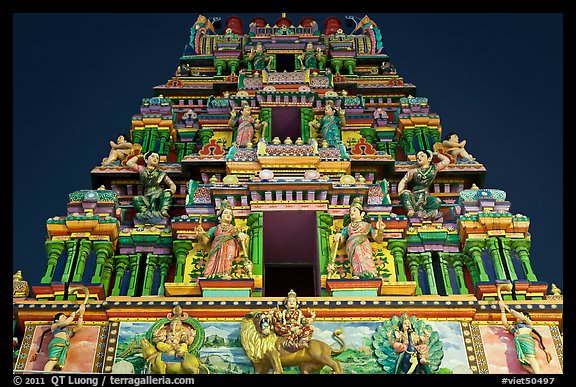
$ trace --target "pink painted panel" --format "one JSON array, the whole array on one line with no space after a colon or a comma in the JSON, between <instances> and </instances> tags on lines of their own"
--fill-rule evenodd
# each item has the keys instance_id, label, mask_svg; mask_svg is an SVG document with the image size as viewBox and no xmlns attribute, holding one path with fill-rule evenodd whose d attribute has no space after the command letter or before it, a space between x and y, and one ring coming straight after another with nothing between
<instances>
[{"instance_id":1,"label":"pink painted panel","mask_svg":"<svg viewBox=\"0 0 576 387\"><path fill-rule=\"evenodd\" d=\"M506 331L502 326L496 325L481 325L479 328L482 338L489 371L490 374L530 374L519 363L516 356L516 351L512 334ZM550 374L561 374L562 371L552 338L549 326L537 326L535 327L542 336L544 345L552 357L551 363L547 363L545 354L541 348L537 347L537 358L541 365L543 373Z\"/></svg>"}]
</instances>

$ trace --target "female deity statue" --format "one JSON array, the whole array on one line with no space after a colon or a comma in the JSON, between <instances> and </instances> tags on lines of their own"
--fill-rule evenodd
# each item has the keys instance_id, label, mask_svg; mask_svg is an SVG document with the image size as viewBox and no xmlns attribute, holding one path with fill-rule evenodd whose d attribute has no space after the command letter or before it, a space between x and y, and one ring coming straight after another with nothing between
<instances>
[{"instance_id":1,"label":"female deity statue","mask_svg":"<svg viewBox=\"0 0 576 387\"><path fill-rule=\"evenodd\" d=\"M270 64L272 57L268 55L264 52L264 48L262 43L258 42L256 45L256 49L252 48L247 58L247 62L252 62L252 66L253 70L257 70L261 71L267 68Z\"/></svg>"},{"instance_id":2,"label":"female deity statue","mask_svg":"<svg viewBox=\"0 0 576 387\"><path fill-rule=\"evenodd\" d=\"M254 119L251 115L251 107L246 103L242 103L240 118L236 119L237 112L233 109L230 114L230 119L227 125L231 128L233 128L237 125L237 130L236 143L238 147L245 147L250 142L251 142L256 129L262 129L262 137L264 137L264 131L268 124L264 121L256 124Z\"/></svg>"},{"instance_id":3,"label":"female deity statue","mask_svg":"<svg viewBox=\"0 0 576 387\"><path fill-rule=\"evenodd\" d=\"M223 201L218 219L220 224L211 228L206 232L200 224L196 228L201 245L207 245L211 240L208 263L206 265L203 276L207 278L213 278L218 277L226 280L231 279L232 263L234 259L239 255L241 243L244 251L245 243L248 237L245 233L241 232L233 226L233 213L227 201Z\"/></svg>"},{"instance_id":4,"label":"female deity statue","mask_svg":"<svg viewBox=\"0 0 576 387\"><path fill-rule=\"evenodd\" d=\"M299 55L298 58L301 64L301 68L308 69L317 70L322 62L323 55L322 50L318 47L315 51L312 42L308 42L306 45L305 52Z\"/></svg>"},{"instance_id":5,"label":"female deity statue","mask_svg":"<svg viewBox=\"0 0 576 387\"><path fill-rule=\"evenodd\" d=\"M442 154L434 153L428 150L421 150L416 155L418 167L408 171L398 184L398 191L400 194L400 198L408 217L412 217L416 215L424 219L438 219L440 215L440 211L441 199L430 195L429 188L437 174L440 171L450 164L450 159L446 156ZM434 155L437 155L441 161L434 164L432 162ZM408 182L413 182L412 191L407 188Z\"/></svg>"},{"instance_id":6,"label":"female deity statue","mask_svg":"<svg viewBox=\"0 0 576 387\"><path fill-rule=\"evenodd\" d=\"M35 361L37 357L37 353L41 350L42 344L45 336L48 332L52 333L53 337L49 344L49 360L45 365L43 371L51 372L56 368L62 369L66 363L70 341L74 334L82 328L83 324L83 316L85 312L85 304L82 304L77 311L71 313L68 318L64 313L58 313L54 315L53 322L49 328L43 332L38 347L37 352L31 356L31 361ZM78 322L74 328L69 327L74 321L77 314L78 316Z\"/></svg>"},{"instance_id":7,"label":"female deity statue","mask_svg":"<svg viewBox=\"0 0 576 387\"><path fill-rule=\"evenodd\" d=\"M325 113L318 123L314 121L309 121L310 133L310 138L312 138L312 128L317 129L321 129L323 139L327 141L330 146L334 147L338 145L341 140L340 133L342 126L346 125L345 116L345 110L334 105L334 102L330 100L326 102L325 109ZM338 115L334 115L337 111Z\"/></svg>"},{"instance_id":8,"label":"female deity statue","mask_svg":"<svg viewBox=\"0 0 576 387\"><path fill-rule=\"evenodd\" d=\"M176 192L176 186L166 173L159 169L159 153L150 150L143 155L141 153L127 161L126 166L139 173L143 185L144 195L137 195L133 197L133 204L136 210L136 218L143 220L155 221L160 219L169 217L168 210L171 206L173 194ZM138 158L143 158L146 163L146 167L137 164ZM165 185L169 188L163 189L161 184Z\"/></svg>"},{"instance_id":9,"label":"female deity statue","mask_svg":"<svg viewBox=\"0 0 576 387\"><path fill-rule=\"evenodd\" d=\"M551 360L551 356L544 346L542 338L538 331L533 328L530 313L515 310L508 307L504 302L500 300L499 304L501 311L501 320L504 328L514 336L514 342L518 361L523 368L531 374L539 374L543 373L539 362L536 357L536 347L535 342L537 338L540 347L546 354L548 364ZM506 309L517 320L513 325L508 322L506 315Z\"/></svg>"},{"instance_id":10,"label":"female deity statue","mask_svg":"<svg viewBox=\"0 0 576 387\"><path fill-rule=\"evenodd\" d=\"M283 338L282 344L283 348L289 352L296 352L303 348L308 347L309 342L312 338L313 332L313 328L311 325L316 316L315 312L310 312L310 317L306 317L299 308L299 302L297 298L297 294L291 289L283 303L285 309L281 310L277 307L270 310L270 312L275 333Z\"/></svg>"},{"instance_id":11,"label":"female deity statue","mask_svg":"<svg viewBox=\"0 0 576 387\"><path fill-rule=\"evenodd\" d=\"M394 374L432 373L429 367L430 363L427 358L429 350L427 343L431 333L424 329L423 334L418 335L411 322L407 314L402 314L400 326L387 332L387 337L391 346L395 350L398 355L394 368Z\"/></svg>"},{"instance_id":12,"label":"female deity statue","mask_svg":"<svg viewBox=\"0 0 576 387\"><path fill-rule=\"evenodd\" d=\"M358 197L354 198L350 207L350 222L341 232L334 235L335 248L341 245L346 239L346 250L351 264L353 279L366 278L374 278L378 276L377 270L373 260L372 248L370 244L369 237L378 243L382 243L383 231L385 225L379 218L376 230L370 223L363 220L366 214L363 210L362 199Z\"/></svg>"}]
</instances>

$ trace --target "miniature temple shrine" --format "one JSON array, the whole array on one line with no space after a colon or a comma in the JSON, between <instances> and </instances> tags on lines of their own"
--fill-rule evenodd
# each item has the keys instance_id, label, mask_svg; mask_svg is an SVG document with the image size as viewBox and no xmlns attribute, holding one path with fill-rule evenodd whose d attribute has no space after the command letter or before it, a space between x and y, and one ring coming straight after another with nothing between
<instances>
[{"instance_id":1,"label":"miniature temple shrine","mask_svg":"<svg viewBox=\"0 0 576 387\"><path fill-rule=\"evenodd\" d=\"M90 171L92 185L70 193L57 216L47 219L45 274L37 285L25 282L26 267L15 267L13 288L14 372L151 373L205 374L278 373L443 373L466 374L563 373L563 300L559 289L531 269L529 217L516 213L503 187L486 187L482 153L445 128L426 97L417 95L415 86L404 79L389 57L378 26L370 17L347 16L356 26L348 29L340 18L292 20L284 15L276 20L253 17L248 25L238 16L224 20L198 15L172 77L145 97L131 119L131 126L101 147L103 160ZM260 340L281 340L279 355L274 360ZM522 352L516 344L522 335L530 337L530 329L538 333ZM323 352L303 362L293 361L294 352Z\"/></svg>"}]
</instances>

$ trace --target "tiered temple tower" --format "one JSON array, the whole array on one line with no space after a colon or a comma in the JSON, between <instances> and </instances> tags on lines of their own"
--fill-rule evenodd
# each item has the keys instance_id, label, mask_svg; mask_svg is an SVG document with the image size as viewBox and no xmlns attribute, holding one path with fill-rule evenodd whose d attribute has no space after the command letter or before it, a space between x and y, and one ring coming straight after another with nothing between
<instances>
[{"instance_id":1,"label":"tiered temple tower","mask_svg":"<svg viewBox=\"0 0 576 387\"><path fill-rule=\"evenodd\" d=\"M359 361L342 360L345 372L388 373L378 349L377 327L402 313L427 321L443 340L457 343L443 348L443 362L434 372L475 373L524 373L513 357L514 345L502 327L498 296L517 310L528 310L553 358L542 367L548 373L562 373L562 296L534 273L531 267L529 217L514 213L504 190L483 186L486 170L479 157L456 153L426 97L417 96L415 85L405 81L388 56L378 27L370 17L349 17L357 26L347 33L339 18L290 20L286 15L277 20L229 18L225 21L200 15L194 24L174 76L153 89L153 96L143 98L140 111L134 114L124 139L131 146L116 160L92 168L92 187L70 193L65 213L47 220L46 271L40 283L29 286L19 275L14 281L15 370L41 370L44 364L27 356L56 312L69 312L89 292L83 332L89 348L82 351L71 342L65 371L108 373L127 365L129 371L142 372L142 365L133 355L135 338L150 331L179 304L188 314L205 340L191 347L212 373L253 372L242 347L230 358L228 349L240 342L239 331L245 313L277 307L290 290L294 290L304 306L316 312L316 332L330 330L335 323L345 328L342 336ZM228 275L206 276L212 250L202 240L198 227L208 231L219 224L225 207L232 210L234 228L248 237L238 242ZM364 221L380 233L369 240L375 275L357 275L346 243L335 245L333 236L349 229L352 204L360 202ZM431 163L447 162L428 184L429 195L440 203L433 215L410 210L398 187L407 173L423 167L419 163L425 151L435 152ZM174 184L166 216L143 216L134 199L148 194L137 168L145 168L150 153L159 155L159 168ZM251 127L247 142L242 142L244 121ZM365 334L355 343L353 331ZM101 143L103 158L111 150Z\"/></svg>"}]
</instances>

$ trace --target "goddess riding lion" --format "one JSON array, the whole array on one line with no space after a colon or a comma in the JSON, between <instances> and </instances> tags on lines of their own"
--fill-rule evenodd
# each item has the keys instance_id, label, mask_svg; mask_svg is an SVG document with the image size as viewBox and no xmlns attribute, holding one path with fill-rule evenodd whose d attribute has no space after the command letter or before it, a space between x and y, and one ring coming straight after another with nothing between
<instances>
[{"instance_id":1,"label":"goddess riding lion","mask_svg":"<svg viewBox=\"0 0 576 387\"><path fill-rule=\"evenodd\" d=\"M241 342L249 359L253 364L256 374L265 374L272 368L275 374L282 374L284 367L298 366L301 374L308 374L321 369L325 366L329 366L337 374L343 373L340 363L332 358L345 350L346 346L343 340L339 337L342 332L339 328L333 334L334 338L340 343L341 348L337 351L325 343L314 339L310 340L307 347L292 353L282 348L282 338L276 335L271 325L271 315L266 312L251 312L243 318L241 329Z\"/></svg>"}]
</instances>

